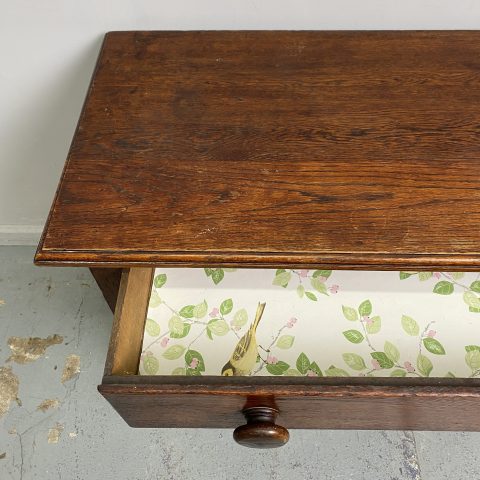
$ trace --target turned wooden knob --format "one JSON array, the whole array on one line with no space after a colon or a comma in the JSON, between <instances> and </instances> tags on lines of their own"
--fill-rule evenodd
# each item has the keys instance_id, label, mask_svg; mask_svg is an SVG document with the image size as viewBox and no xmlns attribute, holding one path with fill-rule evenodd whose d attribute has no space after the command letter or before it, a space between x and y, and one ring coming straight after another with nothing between
<instances>
[{"instance_id":1,"label":"turned wooden knob","mask_svg":"<svg viewBox=\"0 0 480 480\"><path fill-rule=\"evenodd\" d=\"M242 411L247 421L246 424L236 428L233 434L235 441L241 445L252 448L276 448L285 445L289 439L289 433L287 429L274 423L279 410L269 407L260 406L247 408Z\"/></svg>"}]
</instances>

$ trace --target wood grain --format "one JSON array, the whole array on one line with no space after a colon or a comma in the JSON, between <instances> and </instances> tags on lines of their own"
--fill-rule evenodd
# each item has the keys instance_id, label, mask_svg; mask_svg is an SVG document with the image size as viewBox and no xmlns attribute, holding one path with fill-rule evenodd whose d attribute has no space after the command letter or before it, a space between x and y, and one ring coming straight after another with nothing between
<instances>
[{"instance_id":1,"label":"wood grain","mask_svg":"<svg viewBox=\"0 0 480 480\"><path fill-rule=\"evenodd\" d=\"M480 109L480 32L115 32L107 34L62 178L36 258L37 264L111 266L140 265L278 267L321 266L340 269L473 270L480 268Z\"/></svg>"},{"instance_id":2,"label":"wood grain","mask_svg":"<svg viewBox=\"0 0 480 480\"><path fill-rule=\"evenodd\" d=\"M480 379L321 378L229 377L228 381L215 377L196 378L140 377L105 377L98 390L113 406L131 427L156 427L235 428L245 422L241 410L246 406L273 406L280 411L276 423L289 429L378 429L480 431L480 418L478 411L480 396Z\"/></svg>"},{"instance_id":3,"label":"wood grain","mask_svg":"<svg viewBox=\"0 0 480 480\"><path fill-rule=\"evenodd\" d=\"M105 368L105 374L112 375L134 375L138 372L138 368L148 304L150 296L154 269L150 268L137 268L133 269L124 269L122 273L111 336Z\"/></svg>"}]
</instances>

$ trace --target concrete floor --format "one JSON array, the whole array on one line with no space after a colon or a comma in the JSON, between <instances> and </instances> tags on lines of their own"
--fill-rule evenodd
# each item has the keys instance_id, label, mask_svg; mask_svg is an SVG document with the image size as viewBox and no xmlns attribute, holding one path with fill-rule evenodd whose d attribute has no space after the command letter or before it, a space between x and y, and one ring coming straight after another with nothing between
<instances>
[{"instance_id":1,"label":"concrete floor","mask_svg":"<svg viewBox=\"0 0 480 480\"><path fill-rule=\"evenodd\" d=\"M439 480L443 479L472 480L480 476L480 433L393 432L373 431L292 431L290 443L281 449L270 451L249 450L238 446L231 440L231 431L180 429L172 430L130 429L97 392L95 387L100 382L109 338L112 316L88 271L84 269L34 267L32 263L33 251L32 247L0 247L0 301L0 346L0 367L11 366L20 383L18 395L21 405L14 401L0 420L0 479L182 479L298 479ZM6 341L11 337L47 337L54 334L62 335L63 343L48 347L45 354L32 363L22 364L6 361L11 353ZM80 374L62 384L61 377L66 358L73 353L81 358ZM47 399L59 399L59 406L45 411L37 410L38 404ZM60 435L57 443L48 442L49 433Z\"/></svg>"}]
</instances>

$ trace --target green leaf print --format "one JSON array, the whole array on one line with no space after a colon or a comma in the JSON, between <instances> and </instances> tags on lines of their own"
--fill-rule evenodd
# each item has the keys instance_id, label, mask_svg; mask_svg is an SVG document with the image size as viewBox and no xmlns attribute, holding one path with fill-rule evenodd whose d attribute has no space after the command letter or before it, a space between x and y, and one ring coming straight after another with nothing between
<instances>
[{"instance_id":1,"label":"green leaf print","mask_svg":"<svg viewBox=\"0 0 480 480\"><path fill-rule=\"evenodd\" d=\"M392 362L396 363L398 362L400 357L400 353L398 349L391 342L387 341L385 341L384 346L384 350L386 355Z\"/></svg>"},{"instance_id":2,"label":"green leaf print","mask_svg":"<svg viewBox=\"0 0 480 480\"><path fill-rule=\"evenodd\" d=\"M204 268L205 274L206 274L208 278L209 277L213 274L214 270L215 269L209 268Z\"/></svg>"},{"instance_id":3,"label":"green leaf print","mask_svg":"<svg viewBox=\"0 0 480 480\"><path fill-rule=\"evenodd\" d=\"M326 279L327 279L331 276L332 272L332 270L315 270L313 273L313 277L315 278L319 277L323 277Z\"/></svg>"},{"instance_id":4,"label":"green leaf print","mask_svg":"<svg viewBox=\"0 0 480 480\"><path fill-rule=\"evenodd\" d=\"M480 350L472 350L474 351L469 351L466 353L465 360L466 364L471 368L471 370L475 371L480 369Z\"/></svg>"},{"instance_id":5,"label":"green leaf print","mask_svg":"<svg viewBox=\"0 0 480 480\"><path fill-rule=\"evenodd\" d=\"M480 298L476 296L473 292L469 291L465 291L463 295L463 299L466 304L470 307L474 308L475 309L480 309Z\"/></svg>"},{"instance_id":6,"label":"green leaf print","mask_svg":"<svg viewBox=\"0 0 480 480\"><path fill-rule=\"evenodd\" d=\"M383 369L389 369L393 367L394 366L394 362L387 356L385 352L374 352L370 354L372 358L378 362L379 366Z\"/></svg>"},{"instance_id":7,"label":"green leaf print","mask_svg":"<svg viewBox=\"0 0 480 480\"><path fill-rule=\"evenodd\" d=\"M161 298L155 290L154 289L151 293L151 295L149 301L149 307L151 308L155 308L159 306L162 302Z\"/></svg>"},{"instance_id":8,"label":"green leaf print","mask_svg":"<svg viewBox=\"0 0 480 480\"><path fill-rule=\"evenodd\" d=\"M306 354L302 352L297 359L296 364L296 366L299 372L303 375L305 375L310 368L310 361L306 355Z\"/></svg>"},{"instance_id":9,"label":"green leaf print","mask_svg":"<svg viewBox=\"0 0 480 480\"><path fill-rule=\"evenodd\" d=\"M157 358L150 354L144 357L143 362L143 366L144 370L147 375L156 375L159 369L159 362Z\"/></svg>"},{"instance_id":10,"label":"green leaf print","mask_svg":"<svg viewBox=\"0 0 480 480\"><path fill-rule=\"evenodd\" d=\"M233 320L231 321L231 325L237 327L241 327L245 325L248 321L248 316L247 311L243 308L235 313Z\"/></svg>"},{"instance_id":11,"label":"green leaf print","mask_svg":"<svg viewBox=\"0 0 480 480\"><path fill-rule=\"evenodd\" d=\"M453 293L454 289L454 284L450 282L446 281L439 281L434 287L433 292L442 295L449 295Z\"/></svg>"},{"instance_id":12,"label":"green leaf print","mask_svg":"<svg viewBox=\"0 0 480 480\"><path fill-rule=\"evenodd\" d=\"M220 307L220 311L222 315L226 315L230 313L232 311L233 307L233 302L231 298L223 301Z\"/></svg>"},{"instance_id":13,"label":"green leaf print","mask_svg":"<svg viewBox=\"0 0 480 480\"><path fill-rule=\"evenodd\" d=\"M364 361L362 357L357 354L353 353L344 353L342 356L345 362L348 366L354 370L359 371L363 370L367 368Z\"/></svg>"},{"instance_id":14,"label":"green leaf print","mask_svg":"<svg viewBox=\"0 0 480 480\"><path fill-rule=\"evenodd\" d=\"M154 337L160 335L160 327L158 323L152 319L148 318L146 320L145 326L145 330L149 336Z\"/></svg>"},{"instance_id":15,"label":"green leaf print","mask_svg":"<svg viewBox=\"0 0 480 480\"><path fill-rule=\"evenodd\" d=\"M465 346L465 348L466 352L475 351L480 351L480 346L476 345L467 345L469 346Z\"/></svg>"},{"instance_id":16,"label":"green leaf print","mask_svg":"<svg viewBox=\"0 0 480 480\"><path fill-rule=\"evenodd\" d=\"M301 376L301 374L297 369L289 368L284 374L284 376Z\"/></svg>"},{"instance_id":17,"label":"green leaf print","mask_svg":"<svg viewBox=\"0 0 480 480\"><path fill-rule=\"evenodd\" d=\"M171 373L171 375L178 376L184 376L186 373L186 369L183 367L176 367Z\"/></svg>"},{"instance_id":18,"label":"green leaf print","mask_svg":"<svg viewBox=\"0 0 480 480\"><path fill-rule=\"evenodd\" d=\"M349 377L350 375L344 370L336 367L332 365L325 371L325 375L328 377Z\"/></svg>"},{"instance_id":19,"label":"green leaf print","mask_svg":"<svg viewBox=\"0 0 480 480\"><path fill-rule=\"evenodd\" d=\"M459 280L463 278L465 274L464 272L451 272L450 275L454 280Z\"/></svg>"},{"instance_id":20,"label":"green leaf print","mask_svg":"<svg viewBox=\"0 0 480 480\"><path fill-rule=\"evenodd\" d=\"M475 292L480 293L480 280L478 280L473 282L472 282L470 286L470 289Z\"/></svg>"},{"instance_id":21,"label":"green leaf print","mask_svg":"<svg viewBox=\"0 0 480 480\"><path fill-rule=\"evenodd\" d=\"M316 362L311 362L309 370L310 370L317 374L319 377L323 376L323 374L320 368L317 364Z\"/></svg>"},{"instance_id":22,"label":"green leaf print","mask_svg":"<svg viewBox=\"0 0 480 480\"><path fill-rule=\"evenodd\" d=\"M207 313L208 309L208 305L206 301L204 300L203 302L195 306L193 310L193 315L195 318L200 319L204 317Z\"/></svg>"},{"instance_id":23,"label":"green leaf print","mask_svg":"<svg viewBox=\"0 0 480 480\"><path fill-rule=\"evenodd\" d=\"M268 364L267 363L266 368L269 373L273 375L283 375L290 367L287 363L282 361L278 361L277 363L273 364Z\"/></svg>"},{"instance_id":24,"label":"green leaf print","mask_svg":"<svg viewBox=\"0 0 480 480\"><path fill-rule=\"evenodd\" d=\"M201 371L197 369L190 368L186 368L185 374L187 375L185 376L201 376Z\"/></svg>"},{"instance_id":25,"label":"green leaf print","mask_svg":"<svg viewBox=\"0 0 480 480\"><path fill-rule=\"evenodd\" d=\"M191 328L191 324L190 323L182 322L182 330L172 331L171 330L169 334L171 338L178 339L186 337L189 333Z\"/></svg>"},{"instance_id":26,"label":"green leaf print","mask_svg":"<svg viewBox=\"0 0 480 480\"><path fill-rule=\"evenodd\" d=\"M326 285L318 278L311 278L311 284L314 289L318 292L320 293L328 296Z\"/></svg>"},{"instance_id":27,"label":"green leaf print","mask_svg":"<svg viewBox=\"0 0 480 480\"><path fill-rule=\"evenodd\" d=\"M375 317L371 317L370 322L366 324L366 329L368 334L375 334L379 332L381 328L381 318L378 316L373 316Z\"/></svg>"},{"instance_id":28,"label":"green leaf print","mask_svg":"<svg viewBox=\"0 0 480 480\"><path fill-rule=\"evenodd\" d=\"M400 280L403 280L408 278L416 273L417 272L399 272L399 276Z\"/></svg>"},{"instance_id":29,"label":"green leaf print","mask_svg":"<svg viewBox=\"0 0 480 480\"><path fill-rule=\"evenodd\" d=\"M313 301L317 301L317 299L316 295L311 292L307 291L305 292L305 296L309 299Z\"/></svg>"},{"instance_id":30,"label":"green leaf print","mask_svg":"<svg viewBox=\"0 0 480 480\"><path fill-rule=\"evenodd\" d=\"M184 323L182 319L176 315L173 315L169 320L168 325L170 333L171 334L178 334L176 335L183 333L184 329Z\"/></svg>"},{"instance_id":31,"label":"green leaf print","mask_svg":"<svg viewBox=\"0 0 480 480\"><path fill-rule=\"evenodd\" d=\"M305 293L305 289L303 285L298 285L296 291L297 291L297 295L301 298L303 297Z\"/></svg>"},{"instance_id":32,"label":"green leaf print","mask_svg":"<svg viewBox=\"0 0 480 480\"><path fill-rule=\"evenodd\" d=\"M165 359L172 360L178 359L183 353L185 351L185 347L181 345L177 344L178 345L173 345L168 348L167 349L162 355Z\"/></svg>"},{"instance_id":33,"label":"green leaf print","mask_svg":"<svg viewBox=\"0 0 480 480\"><path fill-rule=\"evenodd\" d=\"M230 329L230 328L224 319L213 319L208 322L207 329L213 334L219 336L223 336L227 334Z\"/></svg>"},{"instance_id":34,"label":"green leaf print","mask_svg":"<svg viewBox=\"0 0 480 480\"><path fill-rule=\"evenodd\" d=\"M372 312L372 305L370 301L371 300L364 300L360 305L358 310L361 317L362 316L369 316Z\"/></svg>"},{"instance_id":35,"label":"green leaf print","mask_svg":"<svg viewBox=\"0 0 480 480\"><path fill-rule=\"evenodd\" d=\"M454 374L453 373L449 371L450 372L447 372L444 376L444 378L456 378Z\"/></svg>"},{"instance_id":36,"label":"green leaf print","mask_svg":"<svg viewBox=\"0 0 480 480\"><path fill-rule=\"evenodd\" d=\"M419 326L417 322L412 318L408 316L404 315L403 314L401 321L402 326L404 330L408 335L413 336L417 336L419 333Z\"/></svg>"},{"instance_id":37,"label":"green leaf print","mask_svg":"<svg viewBox=\"0 0 480 480\"><path fill-rule=\"evenodd\" d=\"M420 281L426 281L430 279L433 275L433 273L431 272L419 272L418 276Z\"/></svg>"},{"instance_id":38,"label":"green leaf print","mask_svg":"<svg viewBox=\"0 0 480 480\"><path fill-rule=\"evenodd\" d=\"M289 282L291 278L291 272L285 271L281 271L281 273L278 273L275 277L272 283L277 286L287 287Z\"/></svg>"},{"instance_id":39,"label":"green leaf print","mask_svg":"<svg viewBox=\"0 0 480 480\"><path fill-rule=\"evenodd\" d=\"M423 354L419 354L417 358L417 368L418 370L423 376L428 377L432 371L433 369L433 365L431 361L424 355Z\"/></svg>"},{"instance_id":40,"label":"green leaf print","mask_svg":"<svg viewBox=\"0 0 480 480\"><path fill-rule=\"evenodd\" d=\"M194 314L194 310L195 306L193 305L187 305L182 308L179 313L180 315L181 316L185 318L193 318Z\"/></svg>"},{"instance_id":41,"label":"green leaf print","mask_svg":"<svg viewBox=\"0 0 480 480\"><path fill-rule=\"evenodd\" d=\"M355 309L348 306L342 305L342 309L344 317L348 320L351 321L357 321L358 319L358 315Z\"/></svg>"},{"instance_id":42,"label":"green leaf print","mask_svg":"<svg viewBox=\"0 0 480 480\"><path fill-rule=\"evenodd\" d=\"M185 362L187 366L191 365L193 360L196 359L198 363L195 369L196 370L200 372L204 372L205 370L205 366L203 358L201 354L197 351L190 349L185 353Z\"/></svg>"},{"instance_id":43,"label":"green leaf print","mask_svg":"<svg viewBox=\"0 0 480 480\"><path fill-rule=\"evenodd\" d=\"M349 341L352 343L356 344L360 343L364 340L364 336L363 335L360 331L352 329L353 330L348 330L343 332L344 337Z\"/></svg>"},{"instance_id":44,"label":"green leaf print","mask_svg":"<svg viewBox=\"0 0 480 480\"><path fill-rule=\"evenodd\" d=\"M423 339L423 343L426 349L431 353L438 355L444 355L445 353L444 346L443 348L442 344L437 340L433 338L427 337Z\"/></svg>"},{"instance_id":45,"label":"green leaf print","mask_svg":"<svg viewBox=\"0 0 480 480\"><path fill-rule=\"evenodd\" d=\"M167 275L165 274L160 274L154 277L154 284L156 288L160 288L166 283L167 279Z\"/></svg>"},{"instance_id":46,"label":"green leaf print","mask_svg":"<svg viewBox=\"0 0 480 480\"><path fill-rule=\"evenodd\" d=\"M215 285L217 285L223 280L224 276L224 270L220 268L217 268L212 272L211 277Z\"/></svg>"},{"instance_id":47,"label":"green leaf print","mask_svg":"<svg viewBox=\"0 0 480 480\"><path fill-rule=\"evenodd\" d=\"M390 377L405 377L406 375L406 371L399 369L395 369L390 373Z\"/></svg>"},{"instance_id":48,"label":"green leaf print","mask_svg":"<svg viewBox=\"0 0 480 480\"><path fill-rule=\"evenodd\" d=\"M279 348L283 349L287 349L291 348L294 342L294 336L288 335L282 335L277 341L276 346Z\"/></svg>"}]
</instances>

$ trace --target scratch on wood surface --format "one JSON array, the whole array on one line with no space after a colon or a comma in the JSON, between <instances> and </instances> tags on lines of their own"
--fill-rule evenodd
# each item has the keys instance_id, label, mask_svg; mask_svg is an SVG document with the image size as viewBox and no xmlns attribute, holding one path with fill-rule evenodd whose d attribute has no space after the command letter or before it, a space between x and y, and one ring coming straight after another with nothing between
<instances>
[{"instance_id":1,"label":"scratch on wood surface","mask_svg":"<svg viewBox=\"0 0 480 480\"><path fill-rule=\"evenodd\" d=\"M8 340L8 346L10 347L12 354L6 361L13 361L20 364L32 363L45 354L47 348L53 345L63 343L63 337L56 334L46 338L32 337L10 337Z\"/></svg>"},{"instance_id":2,"label":"scratch on wood surface","mask_svg":"<svg viewBox=\"0 0 480 480\"><path fill-rule=\"evenodd\" d=\"M72 354L67 357L62 374L61 382L64 383L70 380L77 375L80 371L80 356Z\"/></svg>"},{"instance_id":3,"label":"scratch on wood surface","mask_svg":"<svg viewBox=\"0 0 480 480\"><path fill-rule=\"evenodd\" d=\"M19 385L19 381L17 376L13 373L11 367L0 367L0 418L8 411L10 407L10 403L15 400L18 402L18 397L17 399Z\"/></svg>"},{"instance_id":4,"label":"scratch on wood surface","mask_svg":"<svg viewBox=\"0 0 480 480\"><path fill-rule=\"evenodd\" d=\"M48 432L48 443L50 444L54 444L58 443L60 436L64 429L63 425L59 423L56 423L54 427L50 428Z\"/></svg>"},{"instance_id":5,"label":"scratch on wood surface","mask_svg":"<svg viewBox=\"0 0 480 480\"><path fill-rule=\"evenodd\" d=\"M46 399L40 403L36 410L41 410L39 411L45 412L50 409L54 409L58 407L60 403L58 399Z\"/></svg>"}]
</instances>

